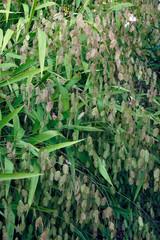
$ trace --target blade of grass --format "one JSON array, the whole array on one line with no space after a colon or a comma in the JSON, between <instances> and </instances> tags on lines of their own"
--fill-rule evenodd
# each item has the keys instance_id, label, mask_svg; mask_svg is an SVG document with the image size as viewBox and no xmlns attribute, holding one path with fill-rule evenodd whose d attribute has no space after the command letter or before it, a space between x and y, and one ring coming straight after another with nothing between
<instances>
[{"instance_id":1,"label":"blade of grass","mask_svg":"<svg viewBox=\"0 0 160 240\"><path fill-rule=\"evenodd\" d=\"M13 167L14 165L13 164L9 159L5 158L5 173L12 173L13 171ZM6 182L6 198L7 198L9 190L10 184L10 180L9 180L7 181Z\"/></svg>"},{"instance_id":2,"label":"blade of grass","mask_svg":"<svg viewBox=\"0 0 160 240\"><path fill-rule=\"evenodd\" d=\"M46 48L46 36L45 32L43 32L39 27L38 30L38 45L39 53L39 57L41 72L41 77L42 79L42 75L44 67L45 56Z\"/></svg>"},{"instance_id":3,"label":"blade of grass","mask_svg":"<svg viewBox=\"0 0 160 240\"><path fill-rule=\"evenodd\" d=\"M43 8L51 6L55 6L56 5L58 7L60 7L57 3L53 2L47 2L43 4L42 4L38 6L37 6L35 10L39 10Z\"/></svg>"},{"instance_id":4,"label":"blade of grass","mask_svg":"<svg viewBox=\"0 0 160 240\"><path fill-rule=\"evenodd\" d=\"M44 174L41 173L0 173L0 181L13 180L18 179L22 179L34 177L39 176Z\"/></svg>"},{"instance_id":5,"label":"blade of grass","mask_svg":"<svg viewBox=\"0 0 160 240\"><path fill-rule=\"evenodd\" d=\"M73 130L86 131L99 132L104 131L104 130L96 128L96 127L87 126L83 126L71 125L67 126L69 125L64 125L63 128L65 128Z\"/></svg>"},{"instance_id":6,"label":"blade of grass","mask_svg":"<svg viewBox=\"0 0 160 240\"><path fill-rule=\"evenodd\" d=\"M1 50L3 38L3 31L4 30L0 29L0 52Z\"/></svg>"},{"instance_id":7,"label":"blade of grass","mask_svg":"<svg viewBox=\"0 0 160 240\"><path fill-rule=\"evenodd\" d=\"M14 229L16 229L15 226L15 215L12 209L11 209L9 213L10 218L8 222L7 220L7 232L9 236L9 240L13 240L14 234Z\"/></svg>"},{"instance_id":8,"label":"blade of grass","mask_svg":"<svg viewBox=\"0 0 160 240\"><path fill-rule=\"evenodd\" d=\"M97 159L98 163L98 168L100 173L109 184L113 186L113 185L110 178L106 169L102 163L100 158Z\"/></svg>"},{"instance_id":9,"label":"blade of grass","mask_svg":"<svg viewBox=\"0 0 160 240\"><path fill-rule=\"evenodd\" d=\"M39 176L37 176L32 178L31 177L30 184L29 192L28 201L29 207L31 206L33 201L34 197L38 182ZM40 171L40 169L35 160L34 165L34 173L39 173Z\"/></svg>"},{"instance_id":10,"label":"blade of grass","mask_svg":"<svg viewBox=\"0 0 160 240\"><path fill-rule=\"evenodd\" d=\"M12 119L14 118L23 107L22 105L21 107L20 107L16 109L8 115L1 120L0 123L0 130Z\"/></svg>"},{"instance_id":11,"label":"blade of grass","mask_svg":"<svg viewBox=\"0 0 160 240\"><path fill-rule=\"evenodd\" d=\"M69 108L69 98L67 89L59 84L59 87L61 95L61 99L63 104L64 112L68 110Z\"/></svg>"},{"instance_id":12,"label":"blade of grass","mask_svg":"<svg viewBox=\"0 0 160 240\"><path fill-rule=\"evenodd\" d=\"M69 147L82 141L84 141L84 139L81 140L68 142L65 142L54 145L41 148L40 147L40 151L42 151L46 150L50 153L51 152L62 148Z\"/></svg>"},{"instance_id":13,"label":"blade of grass","mask_svg":"<svg viewBox=\"0 0 160 240\"><path fill-rule=\"evenodd\" d=\"M8 43L12 36L14 32L13 30L9 29L7 29L6 33L3 40L2 51L1 51L2 53L4 49Z\"/></svg>"},{"instance_id":14,"label":"blade of grass","mask_svg":"<svg viewBox=\"0 0 160 240\"><path fill-rule=\"evenodd\" d=\"M33 145L35 145L41 142L43 142L56 136L60 136L64 138L64 136L58 132L56 131L51 130L44 132L39 134L39 135L31 137L31 138L27 141Z\"/></svg>"},{"instance_id":15,"label":"blade of grass","mask_svg":"<svg viewBox=\"0 0 160 240\"><path fill-rule=\"evenodd\" d=\"M135 201L139 193L144 182L145 172L146 171L142 171L141 176L141 180L138 186L137 187L134 198L134 202Z\"/></svg>"},{"instance_id":16,"label":"blade of grass","mask_svg":"<svg viewBox=\"0 0 160 240\"><path fill-rule=\"evenodd\" d=\"M37 0L33 0L31 11L29 20L26 30L25 35L27 35L30 27L31 25L35 10L37 2Z\"/></svg>"},{"instance_id":17,"label":"blade of grass","mask_svg":"<svg viewBox=\"0 0 160 240\"><path fill-rule=\"evenodd\" d=\"M8 22L9 12L10 10L11 0L7 0L7 4L6 11L8 11L6 14L6 25Z\"/></svg>"},{"instance_id":18,"label":"blade of grass","mask_svg":"<svg viewBox=\"0 0 160 240\"><path fill-rule=\"evenodd\" d=\"M30 77L28 76L33 76L41 72L41 69L40 68L36 68L36 69L31 70L20 74L17 76L11 78L0 83L0 87L7 86L9 84L10 84L23 80L25 78ZM43 69L44 71L47 70L53 66L48 66L50 67L46 67Z\"/></svg>"},{"instance_id":19,"label":"blade of grass","mask_svg":"<svg viewBox=\"0 0 160 240\"><path fill-rule=\"evenodd\" d=\"M71 171L72 180L74 185L75 187L75 160L72 156L71 158L72 150L70 148L68 149L66 149L69 161L71 162L71 167L70 165Z\"/></svg>"}]
</instances>

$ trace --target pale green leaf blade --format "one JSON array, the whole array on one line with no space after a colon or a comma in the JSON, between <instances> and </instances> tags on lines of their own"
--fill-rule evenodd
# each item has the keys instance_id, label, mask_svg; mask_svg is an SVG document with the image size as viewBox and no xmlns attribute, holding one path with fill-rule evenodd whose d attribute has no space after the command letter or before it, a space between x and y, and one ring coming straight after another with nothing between
<instances>
[{"instance_id":1,"label":"pale green leaf blade","mask_svg":"<svg viewBox=\"0 0 160 240\"><path fill-rule=\"evenodd\" d=\"M14 235L15 221L15 215L12 209L11 209L9 214L10 218L9 222L8 220L7 223L7 232L9 236L9 240L13 240Z\"/></svg>"},{"instance_id":2,"label":"pale green leaf blade","mask_svg":"<svg viewBox=\"0 0 160 240\"><path fill-rule=\"evenodd\" d=\"M16 43L18 41L20 34L22 30L22 24L24 24L24 18L20 18L17 25L16 38Z\"/></svg>"},{"instance_id":3,"label":"pale green leaf blade","mask_svg":"<svg viewBox=\"0 0 160 240\"><path fill-rule=\"evenodd\" d=\"M68 92L66 88L60 85L59 86L61 95L61 99L63 104L64 111L67 111L69 108L69 99Z\"/></svg>"},{"instance_id":4,"label":"pale green leaf blade","mask_svg":"<svg viewBox=\"0 0 160 240\"><path fill-rule=\"evenodd\" d=\"M13 164L9 159L5 158L5 173L12 173L13 171L14 164L13 166ZM7 181L6 182L6 198L7 198L9 190L10 184L10 180L9 180Z\"/></svg>"},{"instance_id":5,"label":"pale green leaf blade","mask_svg":"<svg viewBox=\"0 0 160 240\"><path fill-rule=\"evenodd\" d=\"M4 14L8 13L17 14L19 12L15 12L4 10L0 10L0 13L6 13Z\"/></svg>"},{"instance_id":6,"label":"pale green leaf blade","mask_svg":"<svg viewBox=\"0 0 160 240\"><path fill-rule=\"evenodd\" d=\"M59 6L57 3L53 2L47 2L43 4L42 4L38 6L37 6L35 10L39 10L43 8L51 6L55 6L55 4L58 8Z\"/></svg>"},{"instance_id":7,"label":"pale green leaf blade","mask_svg":"<svg viewBox=\"0 0 160 240\"><path fill-rule=\"evenodd\" d=\"M98 168L100 173L104 178L107 182L113 186L113 185L110 178L108 173L106 169L101 161L101 159L100 158L96 159L98 160Z\"/></svg>"},{"instance_id":8,"label":"pale green leaf blade","mask_svg":"<svg viewBox=\"0 0 160 240\"><path fill-rule=\"evenodd\" d=\"M64 125L63 128L67 128L72 130L87 131L98 132L105 131L103 129L99 129L95 127L88 126L84 126L72 125L66 126L68 125Z\"/></svg>"},{"instance_id":9,"label":"pale green leaf blade","mask_svg":"<svg viewBox=\"0 0 160 240\"><path fill-rule=\"evenodd\" d=\"M134 4L128 2L126 3L120 3L110 8L110 12L115 11L115 10L118 11L122 10L122 8L131 7L135 6L134 5Z\"/></svg>"},{"instance_id":10,"label":"pale green leaf blade","mask_svg":"<svg viewBox=\"0 0 160 240\"><path fill-rule=\"evenodd\" d=\"M81 140L68 142L65 142L54 145L49 146L41 148L40 151L42 151L46 150L50 153L51 152L62 148L69 147L82 141L84 141L84 139Z\"/></svg>"},{"instance_id":11,"label":"pale green leaf blade","mask_svg":"<svg viewBox=\"0 0 160 240\"><path fill-rule=\"evenodd\" d=\"M13 118L14 135L14 139L19 140L22 138L25 132L23 129L22 127L21 129L19 117L17 113ZM13 112L15 110L13 106L7 101L9 107L11 112Z\"/></svg>"},{"instance_id":12,"label":"pale green leaf blade","mask_svg":"<svg viewBox=\"0 0 160 240\"><path fill-rule=\"evenodd\" d=\"M4 49L8 43L12 36L14 32L13 30L9 29L7 29L6 33L3 40L2 51L2 53Z\"/></svg>"},{"instance_id":13,"label":"pale green leaf blade","mask_svg":"<svg viewBox=\"0 0 160 240\"><path fill-rule=\"evenodd\" d=\"M39 135L31 137L31 138L27 141L33 145L35 145L41 142L43 142L57 136L60 136L64 138L64 136L58 132L53 130L51 130L44 132L39 134Z\"/></svg>"},{"instance_id":14,"label":"pale green leaf blade","mask_svg":"<svg viewBox=\"0 0 160 240\"><path fill-rule=\"evenodd\" d=\"M32 178L31 177L30 184L29 192L28 201L29 207L31 206L33 201L34 197L38 182L39 176L37 176ZM39 173L40 171L40 169L36 162L34 164L34 173Z\"/></svg>"},{"instance_id":15,"label":"pale green leaf blade","mask_svg":"<svg viewBox=\"0 0 160 240\"><path fill-rule=\"evenodd\" d=\"M6 25L8 22L9 12L10 10L11 0L7 0L7 4L6 11L8 11L6 14Z\"/></svg>"},{"instance_id":16,"label":"pale green leaf blade","mask_svg":"<svg viewBox=\"0 0 160 240\"><path fill-rule=\"evenodd\" d=\"M29 6L26 4L22 4L23 6L25 18L26 20L29 16Z\"/></svg>"},{"instance_id":17,"label":"pale green leaf blade","mask_svg":"<svg viewBox=\"0 0 160 240\"><path fill-rule=\"evenodd\" d=\"M5 181L9 180L22 179L34 177L39 176L44 174L38 173L0 173L0 181Z\"/></svg>"},{"instance_id":18,"label":"pale green leaf blade","mask_svg":"<svg viewBox=\"0 0 160 240\"><path fill-rule=\"evenodd\" d=\"M65 54L64 64L66 72L66 73L68 80L70 80L72 75L72 65L70 64L71 60L69 55L67 54Z\"/></svg>"},{"instance_id":19,"label":"pale green leaf blade","mask_svg":"<svg viewBox=\"0 0 160 240\"><path fill-rule=\"evenodd\" d=\"M44 32L40 29L38 27L38 43L39 53L39 57L41 72L41 77L42 79L42 75L44 67L45 56L46 48L46 36L45 32Z\"/></svg>"},{"instance_id":20,"label":"pale green leaf blade","mask_svg":"<svg viewBox=\"0 0 160 240\"><path fill-rule=\"evenodd\" d=\"M146 171L142 171L141 176L141 180L138 186L137 187L134 198L134 202L135 201L139 193L144 182L145 172Z\"/></svg>"},{"instance_id":21,"label":"pale green leaf blade","mask_svg":"<svg viewBox=\"0 0 160 240\"><path fill-rule=\"evenodd\" d=\"M21 107L20 107L16 109L11 113L9 114L0 121L0 130L12 119L14 118L23 107L22 105Z\"/></svg>"},{"instance_id":22,"label":"pale green leaf blade","mask_svg":"<svg viewBox=\"0 0 160 240\"><path fill-rule=\"evenodd\" d=\"M4 30L0 29L0 52L1 50L3 38L3 31Z\"/></svg>"},{"instance_id":23,"label":"pale green leaf blade","mask_svg":"<svg viewBox=\"0 0 160 240\"><path fill-rule=\"evenodd\" d=\"M81 0L76 0L76 8L78 8L80 4Z\"/></svg>"},{"instance_id":24,"label":"pale green leaf blade","mask_svg":"<svg viewBox=\"0 0 160 240\"><path fill-rule=\"evenodd\" d=\"M16 76L2 82L0 82L0 87L6 86L6 85L15 83L16 82L20 81L30 76L33 76L41 72L41 69L39 68L35 68L37 69L30 70L26 72L20 74ZM52 67L50 66L48 67L46 67L43 69L44 71L49 69L50 68Z\"/></svg>"},{"instance_id":25,"label":"pale green leaf blade","mask_svg":"<svg viewBox=\"0 0 160 240\"><path fill-rule=\"evenodd\" d=\"M4 68L7 69L14 67L16 67L18 66L14 63L3 63L1 64L0 65L0 69Z\"/></svg>"},{"instance_id":26,"label":"pale green leaf blade","mask_svg":"<svg viewBox=\"0 0 160 240\"><path fill-rule=\"evenodd\" d=\"M70 165L72 180L75 187L75 161L74 157L71 156L72 152L73 151L69 148L67 149L66 149L69 161L71 162L71 167Z\"/></svg>"},{"instance_id":27,"label":"pale green leaf blade","mask_svg":"<svg viewBox=\"0 0 160 240\"><path fill-rule=\"evenodd\" d=\"M26 36L28 32L32 22L35 11L36 6L37 4L37 0L33 0L31 11L28 24L26 30L26 34L25 32Z\"/></svg>"},{"instance_id":28,"label":"pale green leaf blade","mask_svg":"<svg viewBox=\"0 0 160 240\"><path fill-rule=\"evenodd\" d=\"M20 148L22 148L29 149L33 155L38 157L38 150L39 152L38 148L37 148L31 144L22 140L18 140L16 143L16 146Z\"/></svg>"}]
</instances>

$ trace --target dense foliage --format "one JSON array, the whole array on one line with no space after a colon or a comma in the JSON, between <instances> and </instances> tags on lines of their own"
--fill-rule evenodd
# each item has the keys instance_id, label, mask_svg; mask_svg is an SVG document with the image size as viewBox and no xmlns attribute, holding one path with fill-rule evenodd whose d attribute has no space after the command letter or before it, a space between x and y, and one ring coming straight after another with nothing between
<instances>
[{"instance_id":1,"label":"dense foliage","mask_svg":"<svg viewBox=\"0 0 160 240\"><path fill-rule=\"evenodd\" d=\"M54 239L58 240L77 239L118 239L137 239L157 240L160 233L160 211L159 207L160 197L160 94L159 64L160 56L160 7L157 9L157 1L138 0L128 1L99 1L81 0L71 1L4 0L0 7L0 138L0 235L4 240L21 239Z\"/></svg>"}]
</instances>

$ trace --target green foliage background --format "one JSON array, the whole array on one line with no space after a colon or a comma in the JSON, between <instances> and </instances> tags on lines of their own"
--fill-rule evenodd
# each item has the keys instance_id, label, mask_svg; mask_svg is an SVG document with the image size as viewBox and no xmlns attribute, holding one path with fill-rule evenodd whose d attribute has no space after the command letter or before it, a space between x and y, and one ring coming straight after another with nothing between
<instances>
[{"instance_id":1,"label":"green foliage background","mask_svg":"<svg viewBox=\"0 0 160 240\"><path fill-rule=\"evenodd\" d=\"M0 137L0 234L3 239L57 239L88 239L144 239L151 240L158 239L160 227L160 211L159 207L160 195L160 138L159 134L160 122L160 81L159 77L160 41L160 34L159 11L157 7L157 1L92 1L88 0L64 1L31 1L7 0L0 4Z\"/></svg>"}]
</instances>

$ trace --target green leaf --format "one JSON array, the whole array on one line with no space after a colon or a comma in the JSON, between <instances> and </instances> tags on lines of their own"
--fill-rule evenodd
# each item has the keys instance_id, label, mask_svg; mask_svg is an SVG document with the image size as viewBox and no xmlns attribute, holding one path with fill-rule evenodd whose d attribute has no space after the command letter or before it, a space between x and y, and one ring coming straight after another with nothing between
<instances>
[{"instance_id":1,"label":"green leaf","mask_svg":"<svg viewBox=\"0 0 160 240\"><path fill-rule=\"evenodd\" d=\"M136 192L134 197L134 201L135 201L139 193L144 182L145 172L146 171L142 171L141 176L141 180L138 186L137 187Z\"/></svg>"},{"instance_id":2,"label":"green leaf","mask_svg":"<svg viewBox=\"0 0 160 240\"><path fill-rule=\"evenodd\" d=\"M72 75L72 66L70 62L71 62L70 56L67 54L65 54L64 64L66 72L66 73L68 80L70 80Z\"/></svg>"},{"instance_id":3,"label":"green leaf","mask_svg":"<svg viewBox=\"0 0 160 240\"><path fill-rule=\"evenodd\" d=\"M31 206L33 201L34 197L38 182L39 176L37 176L32 178L31 177L30 184L29 192L28 201L29 207ZM34 173L39 173L40 171L40 169L36 162L34 162L34 167L33 165L34 169Z\"/></svg>"},{"instance_id":4,"label":"green leaf","mask_svg":"<svg viewBox=\"0 0 160 240\"><path fill-rule=\"evenodd\" d=\"M36 69L31 70L20 74L16 76L2 82L0 82L0 87L6 86L6 85L15 83L16 82L23 80L25 78L30 77L28 76L33 76L41 72L41 69L40 68L36 68ZM48 67L46 67L42 70L46 70L52 67L50 66Z\"/></svg>"},{"instance_id":5,"label":"green leaf","mask_svg":"<svg viewBox=\"0 0 160 240\"><path fill-rule=\"evenodd\" d=\"M73 130L86 131L90 131L95 132L100 131L104 131L104 130L96 128L97 127L85 126L71 125L67 126L69 125L64 125L63 128L72 129Z\"/></svg>"},{"instance_id":6,"label":"green leaf","mask_svg":"<svg viewBox=\"0 0 160 240\"><path fill-rule=\"evenodd\" d=\"M0 10L0 13L6 13L4 14L8 13L17 14L19 12L13 12L5 10Z\"/></svg>"},{"instance_id":7,"label":"green leaf","mask_svg":"<svg viewBox=\"0 0 160 240\"><path fill-rule=\"evenodd\" d=\"M4 30L0 29L0 52L1 50L3 38L3 31Z\"/></svg>"},{"instance_id":8,"label":"green leaf","mask_svg":"<svg viewBox=\"0 0 160 240\"><path fill-rule=\"evenodd\" d=\"M81 240L87 240L80 230L77 229L79 228L74 228L74 232L79 236Z\"/></svg>"},{"instance_id":9,"label":"green leaf","mask_svg":"<svg viewBox=\"0 0 160 240\"><path fill-rule=\"evenodd\" d=\"M68 89L74 85L79 81L81 80L81 76L79 74L75 74L65 85L65 88Z\"/></svg>"},{"instance_id":10,"label":"green leaf","mask_svg":"<svg viewBox=\"0 0 160 240\"><path fill-rule=\"evenodd\" d=\"M98 168L100 173L104 178L107 182L113 186L113 185L110 178L106 169L102 163L100 158L96 159L98 160Z\"/></svg>"},{"instance_id":11,"label":"green leaf","mask_svg":"<svg viewBox=\"0 0 160 240\"><path fill-rule=\"evenodd\" d=\"M135 5L133 4L128 2L126 3L120 3L110 8L110 9L109 13L116 10L117 11L119 11L123 9L121 8L132 7Z\"/></svg>"},{"instance_id":12,"label":"green leaf","mask_svg":"<svg viewBox=\"0 0 160 240\"><path fill-rule=\"evenodd\" d=\"M19 55L12 53L7 53L6 56L6 58L10 58L21 59L21 55Z\"/></svg>"},{"instance_id":13,"label":"green leaf","mask_svg":"<svg viewBox=\"0 0 160 240\"><path fill-rule=\"evenodd\" d=\"M12 173L13 171L14 164L13 166L13 164L9 159L5 158L5 173ZM7 198L9 190L10 184L10 180L9 180L7 181L6 182L6 198Z\"/></svg>"},{"instance_id":14,"label":"green leaf","mask_svg":"<svg viewBox=\"0 0 160 240\"><path fill-rule=\"evenodd\" d=\"M26 4L22 4L23 6L25 18L26 20L29 16L29 6Z\"/></svg>"},{"instance_id":15,"label":"green leaf","mask_svg":"<svg viewBox=\"0 0 160 240\"><path fill-rule=\"evenodd\" d=\"M6 25L8 22L9 12L10 10L11 0L7 0L7 4L6 11L8 11L6 14Z\"/></svg>"},{"instance_id":16,"label":"green leaf","mask_svg":"<svg viewBox=\"0 0 160 240\"><path fill-rule=\"evenodd\" d=\"M2 53L4 49L8 43L12 36L14 32L13 30L9 29L7 29L6 33L3 40L2 51Z\"/></svg>"},{"instance_id":17,"label":"green leaf","mask_svg":"<svg viewBox=\"0 0 160 240\"><path fill-rule=\"evenodd\" d=\"M11 209L9 213L10 219L9 217L9 221L7 221L7 232L9 236L9 240L13 240L14 233L15 223L15 215L12 209Z\"/></svg>"},{"instance_id":18,"label":"green leaf","mask_svg":"<svg viewBox=\"0 0 160 240\"><path fill-rule=\"evenodd\" d=\"M1 120L0 123L0 130L12 119L14 118L23 107L22 105L21 107L20 107L16 109L8 115Z\"/></svg>"},{"instance_id":19,"label":"green leaf","mask_svg":"<svg viewBox=\"0 0 160 240\"><path fill-rule=\"evenodd\" d=\"M14 133L14 139L19 140L22 138L25 132L23 129L22 127L21 129L19 118L17 113L13 118ZM7 103L9 107L11 112L13 112L15 110L13 106L7 101Z\"/></svg>"},{"instance_id":20,"label":"green leaf","mask_svg":"<svg viewBox=\"0 0 160 240\"><path fill-rule=\"evenodd\" d=\"M61 92L61 98L63 105L64 111L67 111L69 108L69 98L67 89L59 84L60 94Z\"/></svg>"},{"instance_id":21,"label":"green leaf","mask_svg":"<svg viewBox=\"0 0 160 240\"><path fill-rule=\"evenodd\" d=\"M76 8L78 8L80 4L81 0L76 0Z\"/></svg>"},{"instance_id":22,"label":"green leaf","mask_svg":"<svg viewBox=\"0 0 160 240\"><path fill-rule=\"evenodd\" d=\"M55 6L55 4L58 8L59 6L57 3L53 2L47 2L43 4L42 4L38 6L37 6L35 10L37 10L47 7L51 6Z\"/></svg>"},{"instance_id":23,"label":"green leaf","mask_svg":"<svg viewBox=\"0 0 160 240\"><path fill-rule=\"evenodd\" d=\"M16 38L16 43L18 41L20 34L22 30L22 24L24 24L24 18L20 18L17 25L17 29Z\"/></svg>"},{"instance_id":24,"label":"green leaf","mask_svg":"<svg viewBox=\"0 0 160 240\"><path fill-rule=\"evenodd\" d=\"M12 180L17 179L22 179L34 177L39 176L44 174L38 173L0 173L0 181Z\"/></svg>"},{"instance_id":25,"label":"green leaf","mask_svg":"<svg viewBox=\"0 0 160 240\"><path fill-rule=\"evenodd\" d=\"M42 75L44 67L45 54L46 50L46 36L45 32L44 32L40 29L38 27L38 43L39 53L39 57L41 72L41 77L42 79Z\"/></svg>"},{"instance_id":26,"label":"green leaf","mask_svg":"<svg viewBox=\"0 0 160 240\"><path fill-rule=\"evenodd\" d=\"M12 67L17 67L17 65L13 63L3 63L1 64L0 65L0 69L4 68L8 69Z\"/></svg>"},{"instance_id":27,"label":"green leaf","mask_svg":"<svg viewBox=\"0 0 160 240\"><path fill-rule=\"evenodd\" d=\"M84 61L82 61L83 68L85 73L87 73L88 67L88 63Z\"/></svg>"},{"instance_id":28,"label":"green leaf","mask_svg":"<svg viewBox=\"0 0 160 240\"><path fill-rule=\"evenodd\" d=\"M31 11L29 20L26 30L25 34L26 36L28 32L31 25L32 21L34 15L37 2L37 0L33 0Z\"/></svg>"},{"instance_id":29,"label":"green leaf","mask_svg":"<svg viewBox=\"0 0 160 240\"><path fill-rule=\"evenodd\" d=\"M38 157L38 151L40 150L31 144L27 142L21 140L17 140L19 141L16 141L16 146L20 148L22 148L29 149L29 150L33 155Z\"/></svg>"},{"instance_id":30,"label":"green leaf","mask_svg":"<svg viewBox=\"0 0 160 240\"><path fill-rule=\"evenodd\" d=\"M64 138L64 136L58 132L56 131L51 130L44 132L39 134L39 135L31 137L31 138L27 141L33 145L35 145L41 142L43 142L56 136L60 136Z\"/></svg>"},{"instance_id":31,"label":"green leaf","mask_svg":"<svg viewBox=\"0 0 160 240\"><path fill-rule=\"evenodd\" d=\"M69 147L82 141L84 141L84 139L81 140L68 142L65 142L54 145L41 148L40 151L42 151L46 150L50 153L51 152L62 148Z\"/></svg>"},{"instance_id":32,"label":"green leaf","mask_svg":"<svg viewBox=\"0 0 160 240\"><path fill-rule=\"evenodd\" d=\"M75 161L74 157L71 157L72 153L72 151L69 147L69 149L66 149L69 161L71 162L71 167L70 165L72 180L75 187Z\"/></svg>"}]
</instances>

